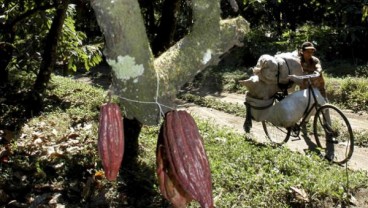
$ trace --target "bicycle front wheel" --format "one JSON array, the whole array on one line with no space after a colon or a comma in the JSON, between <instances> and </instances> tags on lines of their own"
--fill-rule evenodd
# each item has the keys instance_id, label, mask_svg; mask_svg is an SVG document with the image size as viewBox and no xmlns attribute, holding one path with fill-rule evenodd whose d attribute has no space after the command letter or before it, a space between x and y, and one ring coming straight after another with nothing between
<instances>
[{"instance_id":1,"label":"bicycle front wheel","mask_svg":"<svg viewBox=\"0 0 368 208\"><path fill-rule=\"evenodd\" d=\"M291 130L290 128L281 127L273 125L271 122L266 121L262 121L262 125L265 133L268 139L274 144L281 145L287 142L288 141L290 136Z\"/></svg>"},{"instance_id":2,"label":"bicycle front wheel","mask_svg":"<svg viewBox=\"0 0 368 208\"><path fill-rule=\"evenodd\" d=\"M323 152L326 158L327 159L336 163L341 164L346 163L351 157L353 153L354 145L354 138L352 129L350 124L348 120L344 114L336 107L332 105L326 104L319 108L316 113L314 118L313 127L314 134L316 141L317 145Z\"/></svg>"}]
</instances>

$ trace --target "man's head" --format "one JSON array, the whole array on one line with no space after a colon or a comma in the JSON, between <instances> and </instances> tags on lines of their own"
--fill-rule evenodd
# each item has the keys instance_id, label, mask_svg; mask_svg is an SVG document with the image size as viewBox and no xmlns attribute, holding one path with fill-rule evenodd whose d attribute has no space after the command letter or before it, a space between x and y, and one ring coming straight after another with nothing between
<instances>
[{"instance_id":1,"label":"man's head","mask_svg":"<svg viewBox=\"0 0 368 208\"><path fill-rule=\"evenodd\" d=\"M313 44L314 43L308 42L304 42L301 47L301 53L304 57L304 58L308 59L313 55L316 50L316 49Z\"/></svg>"},{"instance_id":2,"label":"man's head","mask_svg":"<svg viewBox=\"0 0 368 208\"><path fill-rule=\"evenodd\" d=\"M301 47L303 51L306 50L316 50L316 48L315 48L313 43L309 42L304 42Z\"/></svg>"},{"instance_id":3,"label":"man's head","mask_svg":"<svg viewBox=\"0 0 368 208\"><path fill-rule=\"evenodd\" d=\"M316 51L316 49L313 44L314 43L308 42L304 42L301 47L302 51L308 50L312 50Z\"/></svg>"}]
</instances>

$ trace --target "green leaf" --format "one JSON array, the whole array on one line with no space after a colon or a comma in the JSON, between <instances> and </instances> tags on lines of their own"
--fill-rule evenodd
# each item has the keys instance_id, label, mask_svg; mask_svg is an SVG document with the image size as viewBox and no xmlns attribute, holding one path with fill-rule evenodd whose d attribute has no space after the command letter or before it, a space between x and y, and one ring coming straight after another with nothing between
<instances>
[{"instance_id":1,"label":"green leaf","mask_svg":"<svg viewBox=\"0 0 368 208\"><path fill-rule=\"evenodd\" d=\"M362 22L367 21L366 18L367 20L368 14L368 5L364 5L362 9Z\"/></svg>"}]
</instances>

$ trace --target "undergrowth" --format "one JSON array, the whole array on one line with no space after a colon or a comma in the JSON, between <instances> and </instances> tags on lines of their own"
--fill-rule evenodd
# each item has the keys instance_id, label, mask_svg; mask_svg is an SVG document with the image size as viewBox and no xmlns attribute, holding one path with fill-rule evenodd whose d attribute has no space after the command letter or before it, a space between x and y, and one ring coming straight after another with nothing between
<instances>
[{"instance_id":1,"label":"undergrowth","mask_svg":"<svg viewBox=\"0 0 368 208\"><path fill-rule=\"evenodd\" d=\"M327 94L332 101L337 103L341 106L345 108L350 109L354 111L363 111L368 112L368 79L360 77L350 77L338 78L328 77L326 82Z\"/></svg>"}]
</instances>

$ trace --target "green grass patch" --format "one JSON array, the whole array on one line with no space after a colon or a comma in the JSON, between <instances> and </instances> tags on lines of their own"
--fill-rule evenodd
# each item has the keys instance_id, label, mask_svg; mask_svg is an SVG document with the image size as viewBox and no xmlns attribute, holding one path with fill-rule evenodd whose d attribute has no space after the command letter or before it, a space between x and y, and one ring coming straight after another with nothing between
<instances>
[{"instance_id":1,"label":"green grass patch","mask_svg":"<svg viewBox=\"0 0 368 208\"><path fill-rule=\"evenodd\" d=\"M218 197L218 207L264 207L268 206L273 207L307 206L320 207L326 197L342 203L346 199L344 195L344 189L346 189L346 175L343 168L331 166L314 155L305 156L291 151L285 148L275 148L271 146L265 146L250 142L245 139L243 135L232 133L229 129L221 130L211 127L206 123L200 123L199 125L205 140L207 152L210 158L214 189L215 198ZM360 187L365 182L361 181L368 175L362 172L349 173L349 187L353 189ZM297 187L304 190L308 197L304 201L297 198L291 193L291 187Z\"/></svg>"},{"instance_id":2,"label":"green grass patch","mask_svg":"<svg viewBox=\"0 0 368 208\"><path fill-rule=\"evenodd\" d=\"M76 121L85 120L92 120L97 118L99 111L99 107L103 102L107 100L106 97L107 93L101 88L97 88L90 85L86 83L80 81L76 81L72 79L59 76L55 76L52 78L50 90L48 90L48 93L45 110L47 112L51 112L57 110L63 111L68 114L72 119Z\"/></svg>"},{"instance_id":3,"label":"green grass patch","mask_svg":"<svg viewBox=\"0 0 368 208\"><path fill-rule=\"evenodd\" d=\"M188 102L191 102L201 106L211 108L225 112L234 115L244 117L246 112L246 109L244 105L234 104L235 103L224 102L220 101L215 98L207 98L189 93L186 93L178 95L178 99L179 98Z\"/></svg>"},{"instance_id":4,"label":"green grass patch","mask_svg":"<svg viewBox=\"0 0 368 208\"><path fill-rule=\"evenodd\" d=\"M210 67L209 69L205 70L200 73L195 77L194 81L187 83L186 88L191 90L200 89L206 89L210 92L226 91L236 93L245 93L246 89L244 86L240 85L238 81L246 79L250 76L242 69L232 68L228 68Z\"/></svg>"},{"instance_id":5,"label":"green grass patch","mask_svg":"<svg viewBox=\"0 0 368 208\"><path fill-rule=\"evenodd\" d=\"M345 108L350 109L354 111L363 111L368 112L368 78L352 77L337 78L327 77L326 81L327 95L332 101L336 103Z\"/></svg>"}]
</instances>

